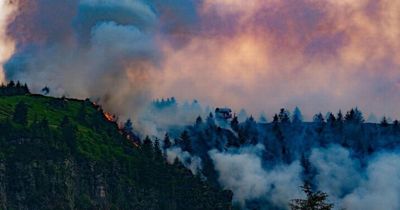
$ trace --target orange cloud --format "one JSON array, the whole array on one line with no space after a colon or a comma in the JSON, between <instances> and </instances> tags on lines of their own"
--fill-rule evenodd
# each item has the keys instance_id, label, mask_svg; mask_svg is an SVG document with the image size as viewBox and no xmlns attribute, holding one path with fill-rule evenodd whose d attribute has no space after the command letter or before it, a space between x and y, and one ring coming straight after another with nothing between
<instances>
[{"instance_id":1,"label":"orange cloud","mask_svg":"<svg viewBox=\"0 0 400 210\"><path fill-rule=\"evenodd\" d=\"M13 11L15 10L15 6L10 3L7 1L3 1L1 2L0 3L0 83L4 83L5 81L5 77L3 67L4 63L12 56L15 50L15 45L12 39L11 39L7 36L7 32L6 28L9 21L12 17Z\"/></svg>"},{"instance_id":2,"label":"orange cloud","mask_svg":"<svg viewBox=\"0 0 400 210\"><path fill-rule=\"evenodd\" d=\"M283 106L301 106L309 114L319 111L336 111L340 108L345 109L355 106L363 108L368 112L398 116L399 109L393 105L400 102L400 97L395 94L398 90L400 79L400 2L385 0L374 1L370 0L323 1L311 0L289 1L276 1L206 0L200 10L202 21L202 33L191 34L188 44L178 49L169 46L168 42L164 43L166 60L157 95L175 95L185 99L197 98L215 105L230 105L237 109L245 107L256 113L262 110L274 112ZM388 105L380 105L383 100L388 100Z\"/></svg>"}]
</instances>

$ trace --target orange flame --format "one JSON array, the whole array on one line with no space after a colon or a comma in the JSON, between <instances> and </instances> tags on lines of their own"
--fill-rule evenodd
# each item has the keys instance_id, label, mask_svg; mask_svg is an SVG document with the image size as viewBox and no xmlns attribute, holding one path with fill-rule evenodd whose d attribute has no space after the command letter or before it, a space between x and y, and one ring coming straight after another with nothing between
<instances>
[{"instance_id":1,"label":"orange flame","mask_svg":"<svg viewBox=\"0 0 400 210\"><path fill-rule=\"evenodd\" d=\"M111 122L112 122L116 121L114 120L114 116L112 114L105 112L104 111L104 116L106 119L107 120Z\"/></svg>"}]
</instances>

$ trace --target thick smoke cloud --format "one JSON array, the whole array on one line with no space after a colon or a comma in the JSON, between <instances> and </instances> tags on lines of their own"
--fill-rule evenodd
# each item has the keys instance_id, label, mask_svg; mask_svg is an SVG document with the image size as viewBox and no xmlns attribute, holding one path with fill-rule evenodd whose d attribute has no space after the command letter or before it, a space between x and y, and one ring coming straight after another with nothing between
<instances>
[{"instance_id":1,"label":"thick smoke cloud","mask_svg":"<svg viewBox=\"0 0 400 210\"><path fill-rule=\"evenodd\" d=\"M15 6L10 4L6 1L2 1L1 3L0 1L0 83L4 83L6 78L5 77L3 67L4 63L11 57L14 52L15 47L14 44L13 40L9 37L7 35L7 30L6 32L7 24L13 17L14 11L16 9Z\"/></svg>"},{"instance_id":2,"label":"thick smoke cloud","mask_svg":"<svg viewBox=\"0 0 400 210\"><path fill-rule=\"evenodd\" d=\"M369 158L366 162L365 166L361 166L360 160L352 156L351 151L337 145L332 145L327 148L314 148L309 156L309 160L316 172L315 183L317 189L328 193L329 197L329 202L335 203L335 209L364 209L368 210L383 209L394 210L400 208L400 175L400 156L395 153L382 151ZM298 160L289 165L280 165L273 167L263 166L261 156L262 146L256 146L233 151L219 152L213 150L209 152L215 164L215 168L219 175L219 180L222 186L234 192L234 201L238 202L248 207L249 204L245 205L247 200L252 200L265 201L265 208L268 209L272 206L284 209L289 209L288 204L291 199L304 197L299 188L302 184L301 176L302 170Z\"/></svg>"},{"instance_id":3,"label":"thick smoke cloud","mask_svg":"<svg viewBox=\"0 0 400 210\"><path fill-rule=\"evenodd\" d=\"M177 158L186 168L190 169L193 174L202 174L200 173L201 167L201 160L200 158L195 156L191 156L189 152L184 151L183 152L181 148L171 148L166 151L166 154L168 163L173 164Z\"/></svg>"},{"instance_id":4,"label":"thick smoke cloud","mask_svg":"<svg viewBox=\"0 0 400 210\"><path fill-rule=\"evenodd\" d=\"M334 146L327 149L314 149L310 157L310 161L318 172L315 178L316 179L316 183L319 189L327 193L331 196L339 198L343 196L343 193L347 193L352 191L359 183L363 175L360 173L361 169L360 163L356 160L352 159L349 151L341 147Z\"/></svg>"},{"instance_id":5,"label":"thick smoke cloud","mask_svg":"<svg viewBox=\"0 0 400 210\"><path fill-rule=\"evenodd\" d=\"M363 209L367 210L380 209L399 209L400 207L400 162L400 156L397 154L382 154L371 161L366 170L366 174L365 178L361 180L361 184L350 194L343 199L343 206L347 209Z\"/></svg>"},{"instance_id":6,"label":"thick smoke cloud","mask_svg":"<svg viewBox=\"0 0 400 210\"><path fill-rule=\"evenodd\" d=\"M384 114L399 118L396 105L400 99L397 93L399 86L399 53L400 43L398 39L400 35L399 24L400 4L389 0L333 1L318 1L312 0L290 1L263 0L245 1L208 0L199 8L202 32L191 36L191 41L184 47L178 50L171 48L165 42L164 51L167 56L162 86L158 91L161 95L177 93L179 98L189 98L195 95L203 102L219 106L227 104L238 110L243 106L254 114L264 110L270 115L281 107L292 109L296 106L300 106L308 118L314 113L319 111L323 112L341 109L344 110L356 106L369 113L373 112L380 116ZM213 91L203 91L211 87Z\"/></svg>"},{"instance_id":7,"label":"thick smoke cloud","mask_svg":"<svg viewBox=\"0 0 400 210\"><path fill-rule=\"evenodd\" d=\"M397 70L400 66L399 16L400 5L397 1L381 0L316 1L312 0L291 1L261 0L248 1L206 0L197 1L171 0L134 1L130 0L74 0L70 1L52 0L19 0L13 2L18 8L14 18L8 19L7 36L16 42L17 49L13 57L6 65L7 78L28 81L36 91L46 84L52 86L53 94L69 94L70 96L100 98L107 108L111 111L128 116L139 112L144 101L150 98L175 96L185 100L197 99L212 106L232 106L236 111L245 106L253 114L265 111L270 115L283 106L291 109L299 105L307 117L318 111L324 112L357 106L369 113L399 117L396 105L400 100L398 93L400 76Z\"/></svg>"},{"instance_id":8,"label":"thick smoke cloud","mask_svg":"<svg viewBox=\"0 0 400 210\"><path fill-rule=\"evenodd\" d=\"M258 145L254 147L243 148L238 151L219 152L215 150L209 152L210 156L214 162L215 168L219 175L219 181L222 186L233 191L234 193L234 201L240 202L243 207L248 200L258 200L265 201L277 207L286 209L288 207L288 203L292 198L301 197L300 191L298 187L302 185L302 182L300 178L301 168L299 162L295 162L288 166L280 165L276 166L269 170L264 169L260 155L263 149L264 149L262 145ZM265 205L266 209L270 208L269 205Z\"/></svg>"},{"instance_id":9,"label":"thick smoke cloud","mask_svg":"<svg viewBox=\"0 0 400 210\"><path fill-rule=\"evenodd\" d=\"M315 167L318 172L317 178L317 185L319 189L324 191L331 195L331 199L335 202L338 208L353 209L364 209L368 210L379 209L400 209L400 202L399 198L400 194L399 185L400 178L399 174L400 168L400 157L397 153L387 152L380 152L369 159L365 167L361 167L360 160L351 157L350 151L338 146L332 146L327 149L314 149L310 157L310 161Z\"/></svg>"},{"instance_id":10,"label":"thick smoke cloud","mask_svg":"<svg viewBox=\"0 0 400 210\"><path fill-rule=\"evenodd\" d=\"M22 80L30 84L31 88L37 92L45 85L49 86L53 95L84 98L88 97L102 104L106 109L118 115L128 117L137 114L151 100L154 84L154 76L160 71L163 56L158 47L161 37L166 33L175 33L179 25L183 31L193 18L185 18L188 11L179 8L181 1L158 1L75 0L71 1L49 0L20 0L15 3L18 7L15 18L8 26L7 30L9 35L17 44L16 52L6 65L6 74L8 79ZM190 6L195 6L189 1L183 4L190 12ZM160 20L164 16L171 16L171 20ZM181 24L176 22L180 19L185 20Z\"/></svg>"},{"instance_id":11,"label":"thick smoke cloud","mask_svg":"<svg viewBox=\"0 0 400 210\"><path fill-rule=\"evenodd\" d=\"M0 5L0 64L5 67L6 78L28 82L35 92L47 84L54 95L97 99L108 111L127 117L153 114L142 109L152 98L174 96L189 100L196 98L213 106L231 106L237 110L244 107L254 113L264 110L270 115L284 106L290 109L300 105L306 115L358 106L368 113L398 117L400 73L400 2L389 0L347 0L343 1L291 0L199 0L16 0L11 3L3 1ZM399 209L399 155L382 152L362 165L347 149L332 145L329 149L314 149L310 156L310 162L318 172L315 178L318 189L328 192L337 206L349 209ZM292 164L273 167L263 166L260 152L264 149L257 147L237 151L209 152L219 174L219 181L225 187L235 192L235 200L242 203L254 198L286 208L288 200L300 195L299 191L301 168L298 161ZM201 162L178 149L167 150L170 163L178 156L195 174ZM159 135L157 125L153 129L146 125L146 130L154 130L149 135ZM169 117L163 117L162 121L168 124ZM0 83L4 80L0 70Z\"/></svg>"}]
</instances>

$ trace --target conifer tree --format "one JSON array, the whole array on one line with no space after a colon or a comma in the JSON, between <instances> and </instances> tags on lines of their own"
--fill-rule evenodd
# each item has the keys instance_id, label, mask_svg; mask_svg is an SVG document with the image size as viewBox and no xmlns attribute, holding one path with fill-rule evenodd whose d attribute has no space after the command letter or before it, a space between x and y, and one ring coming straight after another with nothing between
<instances>
[{"instance_id":1,"label":"conifer tree","mask_svg":"<svg viewBox=\"0 0 400 210\"><path fill-rule=\"evenodd\" d=\"M384 116L381 121L380 125L385 128L386 127L390 126L389 125L387 118Z\"/></svg>"},{"instance_id":2,"label":"conifer tree","mask_svg":"<svg viewBox=\"0 0 400 210\"><path fill-rule=\"evenodd\" d=\"M168 133L166 133L164 139L163 149L164 151L170 148L171 146L171 141Z\"/></svg>"},{"instance_id":3,"label":"conifer tree","mask_svg":"<svg viewBox=\"0 0 400 210\"><path fill-rule=\"evenodd\" d=\"M239 130L239 123L237 115L236 117L235 115L231 122L231 127L234 131L238 132Z\"/></svg>"},{"instance_id":4,"label":"conifer tree","mask_svg":"<svg viewBox=\"0 0 400 210\"><path fill-rule=\"evenodd\" d=\"M327 200L328 196L326 193L319 191L315 192L314 193L309 184L304 184L301 188L306 195L306 199L296 199L292 200L290 204L291 210L329 210L333 209L334 205L330 203L327 203Z\"/></svg>"},{"instance_id":5,"label":"conifer tree","mask_svg":"<svg viewBox=\"0 0 400 210\"><path fill-rule=\"evenodd\" d=\"M303 121L303 117L301 112L299 108L297 107L296 107L293 112L292 119L292 123L297 124L302 122Z\"/></svg>"},{"instance_id":6,"label":"conifer tree","mask_svg":"<svg viewBox=\"0 0 400 210\"><path fill-rule=\"evenodd\" d=\"M147 157L152 158L153 156L154 151L153 148L153 144L149 136L146 136L143 142L143 144L142 148L144 152Z\"/></svg>"},{"instance_id":7,"label":"conifer tree","mask_svg":"<svg viewBox=\"0 0 400 210\"><path fill-rule=\"evenodd\" d=\"M159 139L157 137L154 144L154 156L155 160L160 161L163 159L161 148Z\"/></svg>"},{"instance_id":8,"label":"conifer tree","mask_svg":"<svg viewBox=\"0 0 400 210\"><path fill-rule=\"evenodd\" d=\"M61 122L60 124L61 134L62 139L66 142L71 151L72 152L76 152L77 147L76 149L77 133L76 135L77 128L72 124L68 118L68 117L65 116Z\"/></svg>"},{"instance_id":9,"label":"conifer tree","mask_svg":"<svg viewBox=\"0 0 400 210\"><path fill-rule=\"evenodd\" d=\"M182 145L182 150L184 151L188 151L186 152L192 153L192 147L190 137L188 131L185 130L181 135L180 137Z\"/></svg>"},{"instance_id":10,"label":"conifer tree","mask_svg":"<svg viewBox=\"0 0 400 210\"><path fill-rule=\"evenodd\" d=\"M13 116L13 121L16 123L26 126L28 123L28 107L26 103L22 101L21 101L16 105Z\"/></svg>"},{"instance_id":11,"label":"conifer tree","mask_svg":"<svg viewBox=\"0 0 400 210\"><path fill-rule=\"evenodd\" d=\"M278 116L279 118L279 122L282 123L290 123L289 111L286 110L282 108L280 111L280 112Z\"/></svg>"}]
</instances>

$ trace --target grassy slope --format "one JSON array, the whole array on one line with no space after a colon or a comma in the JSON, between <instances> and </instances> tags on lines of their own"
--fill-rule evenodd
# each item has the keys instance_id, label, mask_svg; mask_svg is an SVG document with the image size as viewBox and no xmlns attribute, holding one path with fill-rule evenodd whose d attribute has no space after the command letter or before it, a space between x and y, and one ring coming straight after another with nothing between
<instances>
[{"instance_id":1,"label":"grassy slope","mask_svg":"<svg viewBox=\"0 0 400 210\"><path fill-rule=\"evenodd\" d=\"M26 95L24 96L0 96L0 123L12 118L15 106L21 101L25 102L28 106L28 127L36 120L47 119L52 132L58 135L60 123L66 115L77 128L77 145L78 152L73 159L85 160L82 164L97 165L104 169L99 169L98 174L109 174L103 178L108 182L114 182L109 187L114 193L108 201L114 205L121 205L121 203L113 200L126 198L122 203L130 202L118 189L136 189L135 185L142 190L134 193L131 197L140 200L132 203L140 203L138 209L153 209L149 207L168 209L177 209L173 207L164 207L172 203L180 209L179 205L199 205L195 209L209 209L211 205L216 209L228 209L231 194L217 189L211 188L204 183L202 184L194 179L187 170L176 166L167 166L160 160L150 160L142 150L133 146L117 132L116 124L105 120L104 116L98 109L90 103L86 103L87 122L83 123L77 118L84 101L69 99L65 100L37 95ZM31 150L23 145L11 145L15 154L11 153L5 157L20 157L27 160L29 165L25 165L20 170L29 170L30 160L36 159L42 163L47 161L35 154L29 155L24 155ZM76 186L77 191L84 191L86 195L91 184L85 181L86 177L82 175L81 180L70 184ZM17 177L13 182L21 182L20 186L29 186L33 182L25 182ZM21 127L21 131L28 129L11 121L13 127ZM3 194L9 194L13 197L19 193L4 191ZM14 165L14 158L9 158L6 162ZM99 204L91 194L90 201ZM65 169L62 173L75 173ZM116 170L108 171L116 165L118 166ZM3 176L13 176L3 171ZM120 175L116 177L111 174L115 172ZM86 170L88 167L82 166L81 170ZM213 206L218 202L220 207ZM47 157L53 159L54 154ZM62 106L56 105L61 101ZM140 201L143 197L147 201ZM30 188L25 191L35 190ZM78 209L80 204L75 204ZM21 146L24 150L18 150ZM0 183L8 185L12 183ZM60 180L61 186L64 181ZM79 168L81 163L77 162ZM68 196L68 201L72 202Z\"/></svg>"},{"instance_id":2,"label":"grassy slope","mask_svg":"<svg viewBox=\"0 0 400 210\"><path fill-rule=\"evenodd\" d=\"M109 157L110 153L117 152L122 156L122 150L112 139L104 139L104 135L92 129L90 124L83 124L77 121L77 117L79 110L82 105L83 101L71 99L68 99L64 106L60 107L50 105L56 100L61 100L52 97L48 97L40 95L26 95L24 96L4 96L0 97L0 121L3 121L7 119L12 119L14 108L18 102L23 101L28 105L29 109L28 116L28 124L31 124L35 118L40 120L44 118L48 120L50 128L57 128L65 116L69 118L77 127L78 131L78 146L81 153L86 154L91 158L97 159L97 160L105 157ZM87 106L87 115L95 115L98 111L92 106ZM110 147L110 145L114 145L116 147Z\"/></svg>"}]
</instances>

